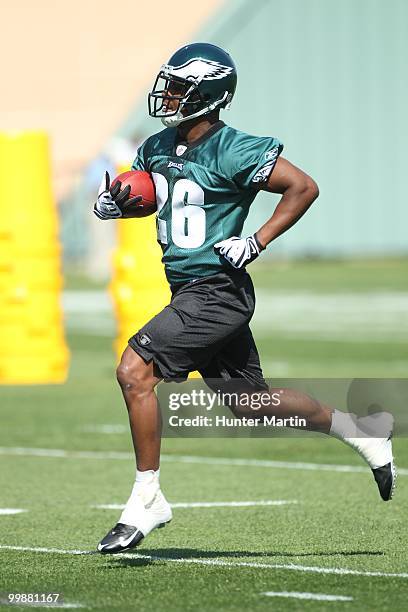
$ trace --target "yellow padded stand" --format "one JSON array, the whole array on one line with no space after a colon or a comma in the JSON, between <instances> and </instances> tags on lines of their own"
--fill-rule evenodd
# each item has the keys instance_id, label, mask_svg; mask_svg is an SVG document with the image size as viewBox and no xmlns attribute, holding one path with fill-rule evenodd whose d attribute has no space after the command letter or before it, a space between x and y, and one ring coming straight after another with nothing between
<instances>
[{"instance_id":1,"label":"yellow padded stand","mask_svg":"<svg viewBox=\"0 0 408 612\"><path fill-rule=\"evenodd\" d=\"M0 133L0 384L30 384L63 383L67 377L69 362L69 354L64 335L60 294L63 282L61 271L61 248L58 237L58 220L55 202L52 195L48 137L45 132Z\"/></svg>"}]
</instances>

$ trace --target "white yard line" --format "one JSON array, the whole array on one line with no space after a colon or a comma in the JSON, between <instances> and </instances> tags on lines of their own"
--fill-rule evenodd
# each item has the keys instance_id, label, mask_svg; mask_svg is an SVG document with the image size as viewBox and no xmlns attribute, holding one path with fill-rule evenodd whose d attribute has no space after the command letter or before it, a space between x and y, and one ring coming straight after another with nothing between
<instances>
[{"instance_id":1,"label":"white yard line","mask_svg":"<svg viewBox=\"0 0 408 612\"><path fill-rule=\"evenodd\" d=\"M165 462L186 463L196 463L210 465L217 465L255 467L301 470L355 473L367 473L370 468L363 466L359 466L302 462L294 462L236 458L209 457L178 455L162 455L161 457ZM408 469L398 468L398 475L408 475Z\"/></svg>"},{"instance_id":2,"label":"white yard line","mask_svg":"<svg viewBox=\"0 0 408 612\"><path fill-rule=\"evenodd\" d=\"M75 609L87 607L91 607L90 606L78 603L64 603L60 604L56 603L57 604L47 604L43 606L36 605L33 607L41 607L62 608L67 609L67 608L71 609Z\"/></svg>"},{"instance_id":3,"label":"white yard line","mask_svg":"<svg viewBox=\"0 0 408 612\"><path fill-rule=\"evenodd\" d=\"M99 425L90 425L82 427L82 431L86 433L111 434L125 434L129 433L129 425L117 424L103 424Z\"/></svg>"},{"instance_id":4,"label":"white yard line","mask_svg":"<svg viewBox=\"0 0 408 612\"><path fill-rule=\"evenodd\" d=\"M289 504L297 504L298 500L261 500L257 501L240 501L218 502L188 502L170 503L172 508L202 508L225 507L242 507L265 506L281 506ZM97 509L120 510L124 508L124 504L101 504L90 506Z\"/></svg>"},{"instance_id":5,"label":"white yard line","mask_svg":"<svg viewBox=\"0 0 408 612\"><path fill-rule=\"evenodd\" d=\"M46 608L55 608L59 609L63 608L75 609L89 607L79 603L49 603L43 602L36 603L32 602L28 602L10 603L8 599L2 598L0 601L0 605L6 605L12 608L15 607Z\"/></svg>"},{"instance_id":6,"label":"white yard line","mask_svg":"<svg viewBox=\"0 0 408 612\"><path fill-rule=\"evenodd\" d=\"M349 575L372 577L398 578L407 579L408 573L404 572L402 573L371 571L354 570L346 568L336 567L307 566L292 564L279 564L252 562L239 562L227 561L219 559L191 558L178 558L163 556L136 554L134 553L122 553L114 557L141 559L153 561L165 561L183 564L191 564L230 567L245 567L261 569L272 569L326 574ZM95 551L68 550L52 548L36 547L29 547L6 545L0 545L0 550L8 550L26 552L77 555L88 555L99 554Z\"/></svg>"},{"instance_id":7,"label":"white yard line","mask_svg":"<svg viewBox=\"0 0 408 612\"><path fill-rule=\"evenodd\" d=\"M23 552L25 551L30 552L43 553L60 554L79 555L96 554L96 551L87 551L72 549L70 550L54 548L42 547L30 547L10 545L0 545L0 550L6 550L19 551Z\"/></svg>"},{"instance_id":8,"label":"white yard line","mask_svg":"<svg viewBox=\"0 0 408 612\"><path fill-rule=\"evenodd\" d=\"M26 447L0 447L0 455L21 456L28 456L52 458L83 459L103 459L128 460L132 458L132 454L127 452L103 451L104 452L94 451L70 451L63 449L50 449Z\"/></svg>"},{"instance_id":9,"label":"white yard line","mask_svg":"<svg viewBox=\"0 0 408 612\"><path fill-rule=\"evenodd\" d=\"M301 592L289 592L285 591L279 592L270 591L266 592L260 594L271 597L279 597L292 598L306 600L329 601L353 601L353 597L347 596L334 595L326 594L315 593Z\"/></svg>"},{"instance_id":10,"label":"white yard line","mask_svg":"<svg viewBox=\"0 0 408 612\"><path fill-rule=\"evenodd\" d=\"M23 513L28 511L24 509L10 508L0 508L0 515L13 515Z\"/></svg>"},{"instance_id":11,"label":"white yard line","mask_svg":"<svg viewBox=\"0 0 408 612\"><path fill-rule=\"evenodd\" d=\"M346 465L303 462L296 462L235 458L210 457L204 456L174 455L162 454L160 459L164 462L210 465L219 465L245 467L253 467L315 471L321 471L351 473L368 473L370 468L363 466ZM62 449L52 449L21 447L0 447L0 455L17 456L29 456L53 458L82 459L113 460L133 460L134 456L130 453L115 451L110 452L96 451L70 451ZM408 476L408 468L402 468L398 467L398 476Z\"/></svg>"}]
</instances>

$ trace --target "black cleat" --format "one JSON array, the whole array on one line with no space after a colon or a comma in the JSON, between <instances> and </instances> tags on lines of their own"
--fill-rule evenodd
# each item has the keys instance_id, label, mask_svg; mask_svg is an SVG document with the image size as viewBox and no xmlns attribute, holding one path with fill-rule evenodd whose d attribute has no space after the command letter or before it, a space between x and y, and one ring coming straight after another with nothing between
<instances>
[{"instance_id":1,"label":"black cleat","mask_svg":"<svg viewBox=\"0 0 408 612\"><path fill-rule=\"evenodd\" d=\"M136 527L124 524L119 522L108 533L101 541L98 545L98 551L104 554L115 554L123 552L135 547L141 542L145 535Z\"/></svg>"},{"instance_id":2,"label":"black cleat","mask_svg":"<svg viewBox=\"0 0 408 612\"><path fill-rule=\"evenodd\" d=\"M381 496L384 501L388 501L392 499L396 484L396 477L397 475L393 459L392 461L381 467L372 470L375 480L378 486L379 491Z\"/></svg>"}]
</instances>

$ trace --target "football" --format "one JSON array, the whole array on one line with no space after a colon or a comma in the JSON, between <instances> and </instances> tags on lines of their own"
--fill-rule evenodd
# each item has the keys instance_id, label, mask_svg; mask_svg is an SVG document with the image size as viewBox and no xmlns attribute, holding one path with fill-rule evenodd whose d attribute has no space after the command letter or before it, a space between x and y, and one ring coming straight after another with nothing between
<instances>
[{"instance_id":1,"label":"football","mask_svg":"<svg viewBox=\"0 0 408 612\"><path fill-rule=\"evenodd\" d=\"M138 218L148 216L157 211L155 190L155 186L150 173L143 171L133 170L122 173L115 178L111 186L112 187L120 180L122 190L128 185L131 187L129 197L129 199L141 195L143 199L137 203L128 206L124 205L123 218Z\"/></svg>"}]
</instances>

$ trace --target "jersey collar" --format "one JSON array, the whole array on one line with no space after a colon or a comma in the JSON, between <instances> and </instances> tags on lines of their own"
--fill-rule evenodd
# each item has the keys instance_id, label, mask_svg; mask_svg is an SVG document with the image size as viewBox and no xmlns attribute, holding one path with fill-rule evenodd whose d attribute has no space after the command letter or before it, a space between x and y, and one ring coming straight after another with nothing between
<instances>
[{"instance_id":1,"label":"jersey collar","mask_svg":"<svg viewBox=\"0 0 408 612\"><path fill-rule=\"evenodd\" d=\"M176 134L174 144L174 151L176 155L182 157L186 152L190 151L205 142L226 125L223 121L219 120L212 125L205 133L192 143L188 143L185 141L178 139L178 135L176 131ZM182 153L177 154L177 149L183 148Z\"/></svg>"}]
</instances>

